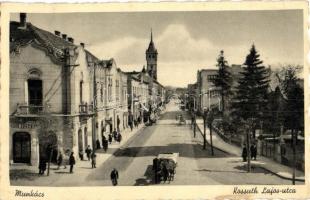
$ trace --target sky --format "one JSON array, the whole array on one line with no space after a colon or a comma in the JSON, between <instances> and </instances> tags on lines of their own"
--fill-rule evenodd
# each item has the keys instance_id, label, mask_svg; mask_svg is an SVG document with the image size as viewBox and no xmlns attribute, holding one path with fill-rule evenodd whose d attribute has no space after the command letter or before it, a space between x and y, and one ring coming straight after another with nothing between
<instances>
[{"instance_id":1,"label":"sky","mask_svg":"<svg viewBox=\"0 0 310 200\"><path fill-rule=\"evenodd\" d=\"M287 64L303 65L303 17L302 10L276 10L272 11L223 11L167 12L119 12L87 13L27 14L27 21L40 28L52 32L57 30L68 35L68 37L73 37L76 44L85 43L86 48L100 59L114 58L118 67L124 71L141 70L146 63L145 52L149 44L151 28L153 33L153 40L158 51L158 61L157 66L159 82L165 85L184 87L196 81L197 70L202 69L215 68L217 57L222 49L225 57L229 64L243 64L252 44L254 43L265 65L274 67ZM19 14L11 14L11 20L19 21Z\"/></svg>"}]
</instances>

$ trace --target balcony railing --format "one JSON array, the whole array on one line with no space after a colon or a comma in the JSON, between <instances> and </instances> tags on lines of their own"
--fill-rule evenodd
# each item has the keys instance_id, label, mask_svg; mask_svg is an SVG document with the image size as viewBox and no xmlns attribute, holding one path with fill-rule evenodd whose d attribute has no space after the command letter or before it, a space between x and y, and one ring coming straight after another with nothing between
<instances>
[{"instance_id":1,"label":"balcony railing","mask_svg":"<svg viewBox=\"0 0 310 200\"><path fill-rule=\"evenodd\" d=\"M50 105L44 105L46 106L40 105L33 105L21 104L17 104L17 108L16 113L18 115L39 115L44 114L49 112Z\"/></svg>"},{"instance_id":2,"label":"balcony railing","mask_svg":"<svg viewBox=\"0 0 310 200\"><path fill-rule=\"evenodd\" d=\"M91 103L90 105L86 103L83 103L79 105L79 113L82 114L92 114L94 111L93 106Z\"/></svg>"}]
</instances>

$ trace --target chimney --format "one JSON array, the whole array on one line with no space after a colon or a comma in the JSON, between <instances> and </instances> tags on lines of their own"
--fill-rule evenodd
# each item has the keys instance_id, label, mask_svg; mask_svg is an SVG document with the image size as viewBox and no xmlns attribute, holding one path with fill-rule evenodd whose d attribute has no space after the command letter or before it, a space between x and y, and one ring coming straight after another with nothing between
<instances>
[{"instance_id":1,"label":"chimney","mask_svg":"<svg viewBox=\"0 0 310 200\"><path fill-rule=\"evenodd\" d=\"M21 27L25 27L26 25L26 13L20 13L20 25Z\"/></svg>"},{"instance_id":2,"label":"chimney","mask_svg":"<svg viewBox=\"0 0 310 200\"><path fill-rule=\"evenodd\" d=\"M67 38L67 34L62 34L62 37L65 41Z\"/></svg>"},{"instance_id":3,"label":"chimney","mask_svg":"<svg viewBox=\"0 0 310 200\"><path fill-rule=\"evenodd\" d=\"M68 41L72 43L74 43L74 39L72 37L68 37Z\"/></svg>"},{"instance_id":4,"label":"chimney","mask_svg":"<svg viewBox=\"0 0 310 200\"><path fill-rule=\"evenodd\" d=\"M56 36L60 37L60 31L55 30L54 32Z\"/></svg>"},{"instance_id":5,"label":"chimney","mask_svg":"<svg viewBox=\"0 0 310 200\"><path fill-rule=\"evenodd\" d=\"M85 45L84 43L80 43L80 44L84 49Z\"/></svg>"}]
</instances>

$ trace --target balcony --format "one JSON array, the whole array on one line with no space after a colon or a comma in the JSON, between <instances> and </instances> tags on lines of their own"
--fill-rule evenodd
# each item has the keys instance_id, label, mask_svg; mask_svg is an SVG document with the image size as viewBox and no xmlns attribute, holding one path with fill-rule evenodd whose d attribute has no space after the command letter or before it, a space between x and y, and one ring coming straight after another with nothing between
<instances>
[{"instance_id":1,"label":"balcony","mask_svg":"<svg viewBox=\"0 0 310 200\"><path fill-rule=\"evenodd\" d=\"M79 113L82 115L88 115L93 114L94 111L93 106L92 104L88 105L87 103L83 103L79 105Z\"/></svg>"},{"instance_id":2,"label":"balcony","mask_svg":"<svg viewBox=\"0 0 310 200\"><path fill-rule=\"evenodd\" d=\"M44 114L49 113L50 107L49 103L44 106L42 105L35 105L21 104L17 104L17 109L15 114L18 115L40 115Z\"/></svg>"}]
</instances>

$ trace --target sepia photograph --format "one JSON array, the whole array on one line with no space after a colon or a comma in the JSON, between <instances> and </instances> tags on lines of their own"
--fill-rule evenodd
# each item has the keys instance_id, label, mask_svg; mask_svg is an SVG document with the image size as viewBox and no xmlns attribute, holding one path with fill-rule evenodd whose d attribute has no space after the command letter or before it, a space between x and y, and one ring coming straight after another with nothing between
<instances>
[{"instance_id":1,"label":"sepia photograph","mask_svg":"<svg viewBox=\"0 0 310 200\"><path fill-rule=\"evenodd\" d=\"M306 33L304 9L281 9L245 10L150 10L122 11L45 12L21 10L9 13L8 30L8 97L6 106L8 110L7 150L9 186L84 187L156 186L162 188L174 186L234 186L231 194L277 193L273 187L257 191L257 187L241 187L257 185L293 186L285 192L283 188L278 193L294 193L294 185L306 185L305 138L305 104L306 100L305 87ZM25 196L22 191L15 191L14 196Z\"/></svg>"}]
</instances>

